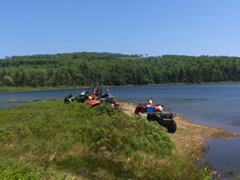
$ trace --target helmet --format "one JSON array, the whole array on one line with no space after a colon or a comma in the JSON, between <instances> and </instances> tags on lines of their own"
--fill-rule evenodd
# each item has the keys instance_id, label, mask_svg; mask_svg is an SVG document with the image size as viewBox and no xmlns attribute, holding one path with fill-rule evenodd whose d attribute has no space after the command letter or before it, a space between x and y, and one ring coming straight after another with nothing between
<instances>
[{"instance_id":1,"label":"helmet","mask_svg":"<svg viewBox=\"0 0 240 180\"><path fill-rule=\"evenodd\" d=\"M88 96L88 100L92 100L92 97L90 96Z\"/></svg>"},{"instance_id":2,"label":"helmet","mask_svg":"<svg viewBox=\"0 0 240 180\"><path fill-rule=\"evenodd\" d=\"M114 105L119 106L120 105L119 102L115 102Z\"/></svg>"}]
</instances>

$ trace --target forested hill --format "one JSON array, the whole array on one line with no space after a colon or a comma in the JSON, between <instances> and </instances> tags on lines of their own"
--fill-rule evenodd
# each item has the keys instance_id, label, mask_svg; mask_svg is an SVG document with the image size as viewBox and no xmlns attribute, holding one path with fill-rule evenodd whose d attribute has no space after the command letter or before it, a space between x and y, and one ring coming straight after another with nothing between
<instances>
[{"instance_id":1,"label":"forested hill","mask_svg":"<svg viewBox=\"0 0 240 180\"><path fill-rule=\"evenodd\" d=\"M20 86L43 87L50 86L54 87L61 86L87 86L96 83L96 82L102 85L113 85L117 86L124 85L140 85L157 84L180 83L200 83L205 82L240 81L240 57L212 56L198 56L200 57L190 56L166 55L159 57L145 57L137 55L129 55L106 53L92 53L82 52L80 53L71 53L51 55L16 56L8 57L4 59L0 59L0 86Z\"/></svg>"}]
</instances>

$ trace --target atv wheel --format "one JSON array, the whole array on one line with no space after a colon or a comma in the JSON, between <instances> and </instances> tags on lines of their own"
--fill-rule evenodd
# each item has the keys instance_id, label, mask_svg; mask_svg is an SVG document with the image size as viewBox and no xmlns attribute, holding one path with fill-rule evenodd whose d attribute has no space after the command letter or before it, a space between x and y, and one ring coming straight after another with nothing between
<instances>
[{"instance_id":1,"label":"atv wheel","mask_svg":"<svg viewBox=\"0 0 240 180\"><path fill-rule=\"evenodd\" d=\"M85 100L82 98L77 98L77 102L84 103Z\"/></svg>"},{"instance_id":2,"label":"atv wheel","mask_svg":"<svg viewBox=\"0 0 240 180\"><path fill-rule=\"evenodd\" d=\"M172 122L167 128L169 133L175 133L177 129L177 125L175 121L173 119Z\"/></svg>"},{"instance_id":3,"label":"atv wheel","mask_svg":"<svg viewBox=\"0 0 240 180\"><path fill-rule=\"evenodd\" d=\"M64 103L68 104L72 101L70 99L66 99L65 98Z\"/></svg>"}]
</instances>

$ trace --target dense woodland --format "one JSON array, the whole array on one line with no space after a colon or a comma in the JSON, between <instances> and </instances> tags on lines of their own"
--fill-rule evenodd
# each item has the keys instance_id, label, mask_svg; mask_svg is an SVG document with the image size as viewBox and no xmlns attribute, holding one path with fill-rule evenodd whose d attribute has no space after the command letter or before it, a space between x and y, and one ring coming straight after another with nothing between
<instances>
[{"instance_id":1,"label":"dense woodland","mask_svg":"<svg viewBox=\"0 0 240 180\"><path fill-rule=\"evenodd\" d=\"M214 56L189 56L167 55L156 57L150 57L139 55L129 55L106 53L94 53L82 52L80 53L71 53L51 55L15 56L9 57L5 57L5 59L0 59L0 86L13 86L17 87L21 86L40 87L55 87L62 86L71 87L92 85L96 83L103 85L115 86L128 85L141 85L158 84L181 83L202 83L211 82L234 81L240 81L240 57Z\"/></svg>"}]
</instances>

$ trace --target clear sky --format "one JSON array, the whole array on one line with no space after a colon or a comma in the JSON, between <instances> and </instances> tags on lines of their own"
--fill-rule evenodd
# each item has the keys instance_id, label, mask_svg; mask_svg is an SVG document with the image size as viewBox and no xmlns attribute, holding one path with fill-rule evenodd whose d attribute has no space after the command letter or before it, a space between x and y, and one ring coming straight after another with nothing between
<instances>
[{"instance_id":1,"label":"clear sky","mask_svg":"<svg viewBox=\"0 0 240 180\"><path fill-rule=\"evenodd\" d=\"M106 52L128 54L148 54L148 56L159 56L167 54L201 56L199 55L220 56L236 56L240 57L240 0L0 0L0 58L5 58L5 56L43 54L49 54L66 53L87 51L88 52Z\"/></svg>"}]
</instances>

